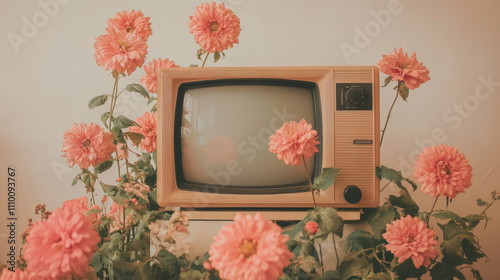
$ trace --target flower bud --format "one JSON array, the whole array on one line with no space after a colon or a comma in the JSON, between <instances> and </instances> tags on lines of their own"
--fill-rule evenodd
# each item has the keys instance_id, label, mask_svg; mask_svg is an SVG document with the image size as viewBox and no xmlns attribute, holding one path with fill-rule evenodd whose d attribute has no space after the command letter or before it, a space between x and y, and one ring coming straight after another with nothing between
<instances>
[{"instance_id":1,"label":"flower bud","mask_svg":"<svg viewBox=\"0 0 500 280\"><path fill-rule=\"evenodd\" d=\"M313 235L317 233L318 224L316 222L312 221L308 222L307 222L304 228L304 229L309 235Z\"/></svg>"}]
</instances>

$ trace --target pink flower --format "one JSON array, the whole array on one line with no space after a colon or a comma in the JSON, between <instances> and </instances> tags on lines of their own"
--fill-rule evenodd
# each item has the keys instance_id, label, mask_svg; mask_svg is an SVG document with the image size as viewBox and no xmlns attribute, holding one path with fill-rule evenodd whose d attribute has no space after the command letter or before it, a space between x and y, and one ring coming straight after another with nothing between
<instances>
[{"instance_id":1,"label":"pink flower","mask_svg":"<svg viewBox=\"0 0 500 280\"><path fill-rule=\"evenodd\" d=\"M386 228L386 232L382 235L388 243L385 247L394 254L394 256L398 258L398 262L403 262L411 257L416 269L423 265L430 265L430 260L436 258L439 253L438 247L439 243L435 240L436 234L432 229L427 228L425 222L415 217L407 216L406 218L402 218L393 222L392 224L388 224Z\"/></svg>"},{"instance_id":2,"label":"pink flower","mask_svg":"<svg viewBox=\"0 0 500 280\"><path fill-rule=\"evenodd\" d=\"M196 12L190 16L189 28L189 32L193 34L196 42L198 44L205 50L211 53L217 52L221 52L229 48L232 48L233 44L239 43L238 37L241 31L239 18L234 14L232 10L225 8L224 3L218 4L214 2L201 4L196 8Z\"/></svg>"},{"instance_id":3,"label":"pink flower","mask_svg":"<svg viewBox=\"0 0 500 280\"><path fill-rule=\"evenodd\" d=\"M63 147L62 151L63 155L71 168L76 164L82 169L87 168L91 165L95 167L97 165L103 162L111 159L111 155L115 150L115 146L113 143L114 135L110 132L105 132L103 128L98 125L91 123L89 125L85 124L74 124L71 128L64 133Z\"/></svg>"},{"instance_id":4,"label":"pink flower","mask_svg":"<svg viewBox=\"0 0 500 280\"><path fill-rule=\"evenodd\" d=\"M457 148L452 147L442 144L438 146L425 148L419 156L415 166L413 176L419 180L422 184L422 189L425 193L429 193L434 197L441 195L447 196L452 199L459 193L464 193L466 188L469 188L472 184L471 180L472 176L472 168L463 154L459 153Z\"/></svg>"},{"instance_id":5,"label":"pink flower","mask_svg":"<svg viewBox=\"0 0 500 280\"><path fill-rule=\"evenodd\" d=\"M416 58L416 52L412 53L411 57L408 57L408 54L402 51L400 47L399 52L394 48L394 54L384 55L382 59L376 64L380 67L380 71L392 77L392 81L404 81L406 87L412 90L419 87L422 84L429 80L430 80L429 73L430 72L423 64L418 62Z\"/></svg>"},{"instance_id":6,"label":"pink flower","mask_svg":"<svg viewBox=\"0 0 500 280\"><path fill-rule=\"evenodd\" d=\"M91 220L94 225L98 224L99 223L101 218L100 213L94 213L88 216L87 215L89 211L93 209L100 210L99 206L97 205L93 205L89 208L88 200L86 197L82 197L82 198L64 201L62 207L69 207L79 212L84 215Z\"/></svg>"},{"instance_id":7,"label":"pink flower","mask_svg":"<svg viewBox=\"0 0 500 280\"><path fill-rule=\"evenodd\" d=\"M206 261L203 262L203 267L207 270L211 270L213 269L210 263Z\"/></svg>"},{"instance_id":8,"label":"pink flower","mask_svg":"<svg viewBox=\"0 0 500 280\"><path fill-rule=\"evenodd\" d=\"M124 30L129 33L133 33L138 36L141 40L146 41L150 35L152 35L151 23L149 21L151 17L145 17L141 11L130 10L132 11L124 11L118 13L107 21L107 26L106 30L108 34L113 30L120 31Z\"/></svg>"},{"instance_id":9,"label":"pink flower","mask_svg":"<svg viewBox=\"0 0 500 280\"><path fill-rule=\"evenodd\" d=\"M313 235L317 233L318 225L317 223L313 221L308 221L310 222L307 222L304 228L304 229L309 235Z\"/></svg>"},{"instance_id":10,"label":"pink flower","mask_svg":"<svg viewBox=\"0 0 500 280\"><path fill-rule=\"evenodd\" d=\"M314 153L318 152L316 145L321 142L316 141L318 132L312 129L312 125L307 123L303 118L299 123L292 121L289 123L284 123L282 127L276 131L274 135L270 136L269 151L277 154L278 159L284 160L287 165L300 165L303 161L302 156L307 158L312 157Z\"/></svg>"},{"instance_id":11,"label":"pink flower","mask_svg":"<svg viewBox=\"0 0 500 280\"><path fill-rule=\"evenodd\" d=\"M157 75L156 70L160 69L161 68L169 68L180 67L174 63L174 62L168 59L163 59L159 58L153 60L146 65L145 64L144 69L146 74L141 77L140 82L144 84L149 92L152 93L157 93Z\"/></svg>"},{"instance_id":12,"label":"pink flower","mask_svg":"<svg viewBox=\"0 0 500 280\"><path fill-rule=\"evenodd\" d=\"M111 210L106 216L113 219L113 221L110 225L109 229L109 233L112 233L116 231L123 230L124 226L123 222L124 212L125 210L123 206L119 206L117 203L113 203L112 207L111 205ZM125 227L129 227L132 225L133 221L133 212L130 211L126 217L125 223ZM124 203L126 203L126 200L124 200Z\"/></svg>"},{"instance_id":13,"label":"pink flower","mask_svg":"<svg viewBox=\"0 0 500 280\"><path fill-rule=\"evenodd\" d=\"M129 131L141 133L145 138L141 140L140 148L145 151L149 153L156 151L157 147L157 133L156 129L157 123L157 115L153 112L147 112L135 120L141 127L133 126L129 127Z\"/></svg>"},{"instance_id":14,"label":"pink flower","mask_svg":"<svg viewBox=\"0 0 500 280\"><path fill-rule=\"evenodd\" d=\"M219 231L218 235L214 237L215 241L211 246L209 253L212 267L218 270L222 279L240 280L272 279L276 279L283 274L283 268L290 264L290 260L293 256L288 249L286 245L289 236L283 236L281 228L272 222L264 219L262 213L258 213L253 217L250 215L245 216L237 212L234 222L225 226Z\"/></svg>"},{"instance_id":15,"label":"pink flower","mask_svg":"<svg viewBox=\"0 0 500 280\"><path fill-rule=\"evenodd\" d=\"M229 137L225 135L220 135L212 138L206 141L205 149L203 150L205 155L208 159L211 164L215 163L216 164L225 164L232 160L235 160L238 156L238 152L237 147L234 141Z\"/></svg>"},{"instance_id":16,"label":"pink flower","mask_svg":"<svg viewBox=\"0 0 500 280\"><path fill-rule=\"evenodd\" d=\"M39 275L28 270L23 271L17 268L15 272L13 272L6 268L4 268L1 274L0 279L1 280L37 280L41 279Z\"/></svg>"},{"instance_id":17,"label":"pink flower","mask_svg":"<svg viewBox=\"0 0 500 280\"><path fill-rule=\"evenodd\" d=\"M141 38L133 33L129 33L125 30L117 31L114 29L110 29L108 33L97 38L94 45L95 51L95 58L98 65L108 70L116 71L119 73L126 73L129 75L138 67L142 66L145 60L148 46Z\"/></svg>"},{"instance_id":18,"label":"pink flower","mask_svg":"<svg viewBox=\"0 0 500 280\"><path fill-rule=\"evenodd\" d=\"M27 239L27 244L24 256L29 264L30 270L39 274L41 279L58 279L66 276L70 274L83 275L87 272L90 260L92 256L97 249L97 244L101 239L89 220L82 214L70 207L58 208L45 222L39 222L34 224Z\"/></svg>"}]
</instances>

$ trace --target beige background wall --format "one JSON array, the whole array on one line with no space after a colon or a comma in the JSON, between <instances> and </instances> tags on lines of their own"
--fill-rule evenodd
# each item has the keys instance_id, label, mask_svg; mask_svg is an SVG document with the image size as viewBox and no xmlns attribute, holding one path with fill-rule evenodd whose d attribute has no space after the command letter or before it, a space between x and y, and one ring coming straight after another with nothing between
<instances>
[{"instance_id":1,"label":"beige background wall","mask_svg":"<svg viewBox=\"0 0 500 280\"><path fill-rule=\"evenodd\" d=\"M455 146L466 155L474 169L473 187L453 201L450 208L464 215L481 211L474 203L478 197L487 198L500 179L500 129L500 63L499 2L494 0L482 1L414 1L407 0L359 1L300 1L226 0L226 5L234 10L243 23L240 44L226 52L226 58L216 66L374 65L382 56L397 46L418 54L418 59L430 69L430 81L411 93L408 104L399 100L394 110L382 151L382 164L402 169L407 176L411 176L410 167L423 146L444 143ZM119 11L137 9L151 17L153 34L150 38L148 60L159 57L168 57L184 67L197 62L195 55L197 47L187 27L188 18L202 1L91 1L51 0L29 1L2 0L0 14L1 84L0 118L2 126L0 137L0 261L5 258L7 239L6 223L7 167L14 166L17 170L17 234L22 231L35 203L44 202L52 209L59 207L64 200L84 196L84 187L69 187L78 170L68 168L61 157L62 135L73 123L99 122L99 113L88 111L87 102L94 96L106 93L112 88L112 78L95 64L93 44L96 37L104 33L106 20ZM500 205L495 205L489 213L494 218L485 232L479 227L477 233L491 261L479 264L485 279L495 279L500 257L497 234L500 229ZM144 102L131 98L118 104L121 113L135 117L144 113ZM214 223L198 223L193 226L193 242L208 249L207 242L201 240L200 228L210 228L215 233L221 225ZM381 121L385 118L394 94L392 89L384 87L381 91ZM429 211L432 201L430 197L417 191L414 195L424 210ZM144 72L141 68L123 83L136 83ZM382 195L386 196L397 190L388 188ZM445 207L442 200L438 207Z\"/></svg>"}]
</instances>

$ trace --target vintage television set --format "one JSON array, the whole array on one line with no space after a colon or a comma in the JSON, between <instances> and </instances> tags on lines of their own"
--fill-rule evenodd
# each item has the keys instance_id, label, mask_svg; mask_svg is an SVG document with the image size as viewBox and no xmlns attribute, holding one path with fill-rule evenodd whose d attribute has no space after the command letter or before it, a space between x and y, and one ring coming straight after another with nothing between
<instances>
[{"instance_id":1,"label":"vintage television set","mask_svg":"<svg viewBox=\"0 0 500 280\"><path fill-rule=\"evenodd\" d=\"M157 116L158 150L157 154L158 174L157 178L158 202L163 209L172 210L180 207L194 219L233 219L235 211L254 212L263 212L271 219L300 219L313 206L311 194L307 186L306 169L302 166L287 165L268 150L269 137L285 122L306 120L318 131L319 151L314 157L305 160L312 178L320 174L322 169L328 167L341 168L334 185L316 197L318 206L337 208L344 219L353 220L359 219L360 209L379 206L379 181L376 177L375 167L379 165L380 130L379 125L379 68L372 66L358 66L330 67L320 66L313 67L171 68L158 70L158 91Z\"/></svg>"}]
</instances>

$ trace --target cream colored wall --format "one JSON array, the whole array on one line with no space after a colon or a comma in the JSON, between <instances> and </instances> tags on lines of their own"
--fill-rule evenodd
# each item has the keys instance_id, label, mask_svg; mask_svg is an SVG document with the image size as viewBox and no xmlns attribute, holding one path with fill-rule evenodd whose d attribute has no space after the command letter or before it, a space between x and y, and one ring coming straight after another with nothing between
<instances>
[{"instance_id":1,"label":"cream colored wall","mask_svg":"<svg viewBox=\"0 0 500 280\"><path fill-rule=\"evenodd\" d=\"M411 175L408 168L423 145L443 143L455 146L466 155L474 169L473 187L453 201L450 208L462 214L481 211L474 203L478 197L487 198L500 179L500 134L498 123L500 116L500 33L499 2L494 0L482 1L413 1L409 0L357 1L299 1L227 0L226 4L241 18L242 30L240 44L225 52L227 57L216 66L372 65L395 47L403 47L407 52L417 51L418 59L430 69L430 81L411 93L408 104L399 100L396 105L382 149L382 164L402 169L407 176ZM95 64L93 44L96 37L104 33L106 20L118 11L136 9L151 17L153 34L149 41L149 59L166 56L184 67L197 62L195 55L197 47L187 27L188 18L202 1L84 1L58 0L23 1L3 0L1 6L1 86L0 119L2 123L0 135L0 238L1 253L7 251L6 211L7 189L7 166L14 166L17 170L17 234L22 231L35 203L44 202L52 209L59 207L64 200L84 196L85 192L82 186L70 187L72 180L79 170L67 168L61 154L62 134L74 123L99 122L99 113L88 111L87 102L94 96L110 92L112 85L111 77ZM493 218L486 231L478 228L477 233L491 261L479 265L485 279L494 279L500 256L497 233L500 229L500 205L495 205L489 213ZM195 243L199 243L198 250L207 249L211 238L201 236L200 229L209 229L216 233L221 224L205 222L192 225ZM145 105L132 98L119 104L119 108L134 117L142 114ZM385 88L381 90L381 120L385 118L394 94L393 89ZM429 210L432 199L418 191L414 193L423 210ZM126 83L138 82L143 72L139 70L127 79ZM384 197L397 190L390 188L383 192ZM15 38L17 43L12 44L9 38ZM349 49L351 53L342 52L342 48ZM442 200L438 207L445 207Z\"/></svg>"}]
</instances>

